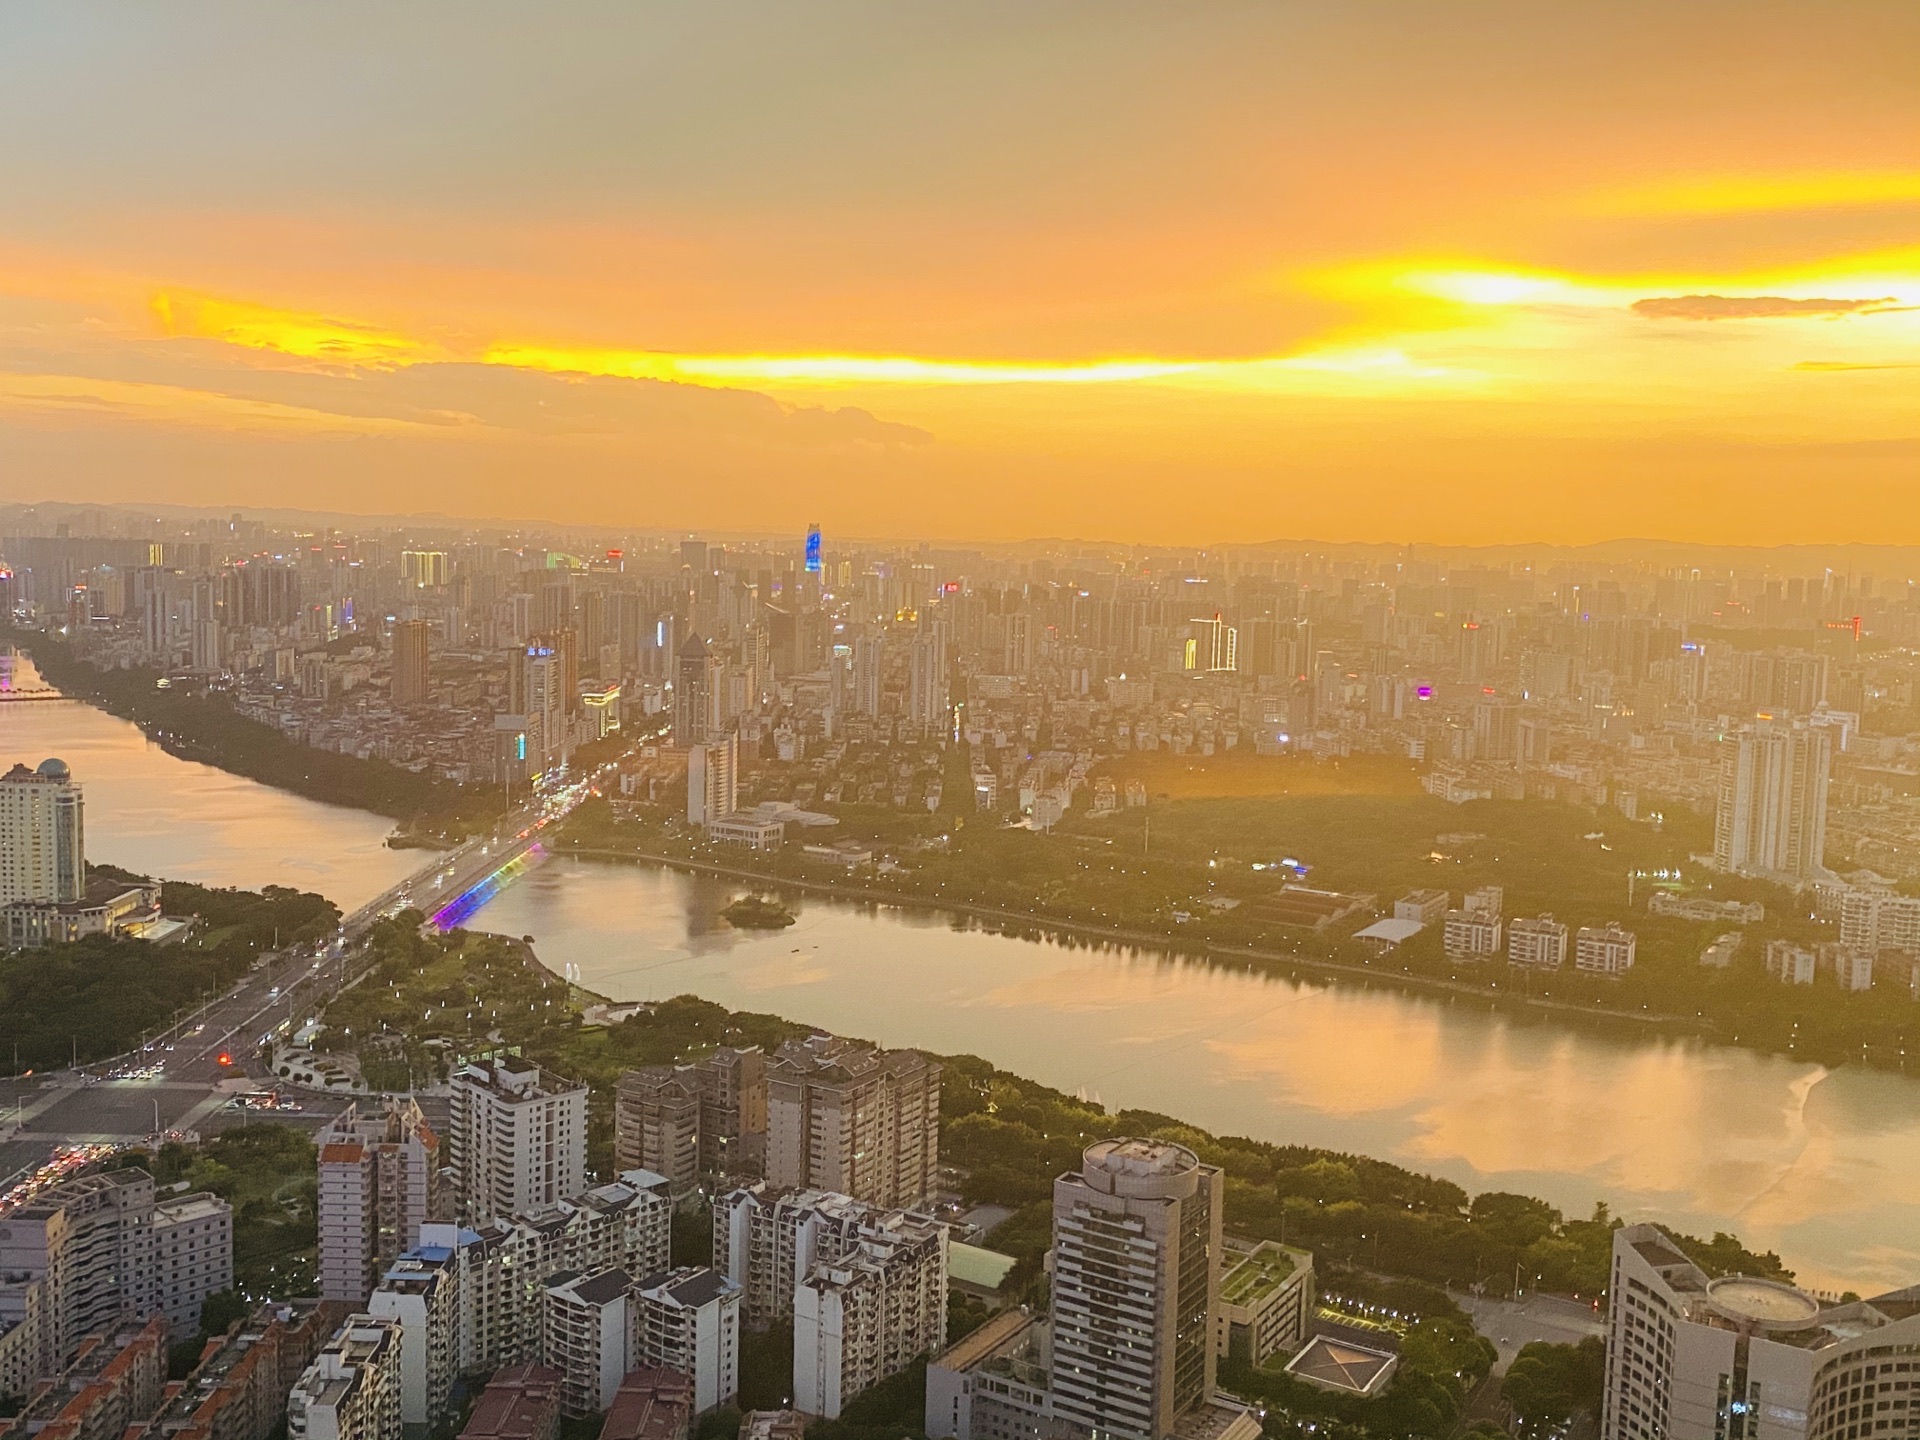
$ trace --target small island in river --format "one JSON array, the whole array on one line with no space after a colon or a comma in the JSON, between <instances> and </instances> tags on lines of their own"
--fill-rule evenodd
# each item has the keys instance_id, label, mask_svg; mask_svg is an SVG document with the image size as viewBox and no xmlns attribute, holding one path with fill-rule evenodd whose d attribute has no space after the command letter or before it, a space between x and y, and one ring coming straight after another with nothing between
<instances>
[{"instance_id":1,"label":"small island in river","mask_svg":"<svg viewBox=\"0 0 1920 1440\"><path fill-rule=\"evenodd\" d=\"M796 917L780 902L756 895L748 895L736 900L719 913L735 927L755 929L778 929L794 924Z\"/></svg>"}]
</instances>

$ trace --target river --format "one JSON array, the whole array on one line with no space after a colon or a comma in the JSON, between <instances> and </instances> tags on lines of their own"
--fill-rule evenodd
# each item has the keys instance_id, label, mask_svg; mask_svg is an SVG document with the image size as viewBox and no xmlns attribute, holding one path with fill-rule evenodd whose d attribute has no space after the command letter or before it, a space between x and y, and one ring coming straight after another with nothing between
<instances>
[{"instance_id":1,"label":"river","mask_svg":"<svg viewBox=\"0 0 1920 1440\"><path fill-rule=\"evenodd\" d=\"M637 866L552 858L488 902L469 924L534 938L544 962L615 998L660 998L688 992L883 1042L967 1053L1113 1107L1150 1107L1216 1131L1365 1153L1451 1178L1471 1190L1502 1189L1540 1195L1573 1214L1604 1198L1626 1218L1651 1218L1702 1234L1725 1228L1784 1256L1806 1284L1869 1292L1920 1281L1920 1079L1854 1067L1833 1070L1690 1039L1652 1038L1627 1029L1510 1015L1474 1002L1235 971L1124 948L1091 948L1007 938L924 913L793 896L800 922L781 933L732 931L715 913L738 890L719 881ZM131 725L80 704L0 701L0 762L62 757L86 789L89 857L175 878L255 887L271 881L321 890L349 909L416 867L419 856L385 849L386 820L292 796L164 753Z\"/></svg>"},{"instance_id":2,"label":"river","mask_svg":"<svg viewBox=\"0 0 1920 1440\"><path fill-rule=\"evenodd\" d=\"M1359 1152L1445 1176L1474 1191L1501 1189L1539 1195L1579 1215L1603 1198L1625 1219L1651 1218L1703 1235L1723 1228L1784 1255L1806 1284L1871 1293L1920 1280L1920 1080L1851 1066L1833 1070L1726 1046L1509 1014L1476 1002L1249 973L1142 951L1009 938L922 912L788 896L799 923L781 932L734 931L715 914L740 887L658 868L553 858L484 905L470 925L535 938L542 961L617 999L652 999L692 992L734 1008L767 1011L885 1043L969 1054L1110 1106L1157 1109L1217 1132Z\"/></svg>"},{"instance_id":3,"label":"river","mask_svg":"<svg viewBox=\"0 0 1920 1440\"><path fill-rule=\"evenodd\" d=\"M358 810L319 803L205 765L177 759L149 740L136 726L84 703L0 699L0 770L22 761L30 767L51 756L65 760L84 791L87 858L146 874L210 885L257 888L272 883L321 892L348 912L424 864L422 853L385 847L393 822ZM10 688L31 689L41 683L25 656L6 657Z\"/></svg>"}]
</instances>

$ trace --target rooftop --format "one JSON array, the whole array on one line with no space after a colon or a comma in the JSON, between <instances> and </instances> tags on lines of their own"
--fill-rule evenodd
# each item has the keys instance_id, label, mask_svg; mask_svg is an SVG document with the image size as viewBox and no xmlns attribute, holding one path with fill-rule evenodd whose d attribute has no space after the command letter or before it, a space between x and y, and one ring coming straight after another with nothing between
<instances>
[{"instance_id":1,"label":"rooftop","mask_svg":"<svg viewBox=\"0 0 1920 1440\"><path fill-rule=\"evenodd\" d=\"M1238 1261L1223 1277L1220 1294L1222 1303L1233 1305L1251 1305L1278 1290L1294 1273L1298 1267L1292 1253L1276 1246L1264 1245Z\"/></svg>"},{"instance_id":2,"label":"rooftop","mask_svg":"<svg viewBox=\"0 0 1920 1440\"><path fill-rule=\"evenodd\" d=\"M1357 1395L1370 1395L1386 1383L1397 1363L1397 1357L1391 1353L1323 1335L1316 1335L1285 1367L1288 1373L1325 1389Z\"/></svg>"}]
</instances>

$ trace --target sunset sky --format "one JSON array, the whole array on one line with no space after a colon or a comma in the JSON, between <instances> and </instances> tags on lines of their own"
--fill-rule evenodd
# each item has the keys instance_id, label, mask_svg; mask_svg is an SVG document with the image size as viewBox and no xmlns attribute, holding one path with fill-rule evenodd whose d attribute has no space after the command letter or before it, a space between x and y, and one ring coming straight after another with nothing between
<instances>
[{"instance_id":1,"label":"sunset sky","mask_svg":"<svg viewBox=\"0 0 1920 1440\"><path fill-rule=\"evenodd\" d=\"M10 8L0 38L0 499L155 500L773 531L818 520L839 534L1243 541L1280 538L1573 542L1632 535L1753 543L1920 539L1920 8L1899 3L1638 3L806 4L186 3Z\"/></svg>"}]
</instances>

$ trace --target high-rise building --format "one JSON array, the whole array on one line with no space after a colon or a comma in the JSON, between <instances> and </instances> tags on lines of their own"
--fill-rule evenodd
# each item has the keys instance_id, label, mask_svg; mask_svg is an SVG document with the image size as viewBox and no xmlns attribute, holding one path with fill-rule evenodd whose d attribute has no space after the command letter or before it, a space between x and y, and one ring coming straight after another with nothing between
<instances>
[{"instance_id":1,"label":"high-rise building","mask_svg":"<svg viewBox=\"0 0 1920 1440\"><path fill-rule=\"evenodd\" d=\"M203 1192L175 1196L156 1202L153 1215L153 1245L156 1291L160 1307L176 1335L189 1335L199 1330L202 1302L210 1295L233 1287L233 1211L228 1203L215 1195Z\"/></svg>"},{"instance_id":2,"label":"high-rise building","mask_svg":"<svg viewBox=\"0 0 1920 1440\"><path fill-rule=\"evenodd\" d=\"M1222 1240L1222 1174L1185 1147L1157 1140L1119 1139L1100 1142L1086 1149L1081 1170L1058 1177L1054 1187L1053 1405L1057 1415L1116 1440L1157 1440L1172 1433L1180 1416L1207 1400L1215 1385L1211 1311L1217 1298Z\"/></svg>"},{"instance_id":3,"label":"high-rise building","mask_svg":"<svg viewBox=\"0 0 1920 1440\"><path fill-rule=\"evenodd\" d=\"M691 747L688 752L687 791L687 819L690 824L705 827L734 813L738 808L738 739L735 733L730 732L723 737L706 740Z\"/></svg>"},{"instance_id":4,"label":"high-rise building","mask_svg":"<svg viewBox=\"0 0 1920 1440\"><path fill-rule=\"evenodd\" d=\"M615 1268L631 1275L657 1273L669 1264L672 1204L664 1177L637 1169L571 1199L519 1215L495 1218L473 1226L433 1223L423 1227L421 1251L442 1247L453 1256L460 1291L459 1372L470 1373L536 1360L542 1352L543 1281L557 1273L592 1274Z\"/></svg>"},{"instance_id":5,"label":"high-rise building","mask_svg":"<svg viewBox=\"0 0 1920 1440\"><path fill-rule=\"evenodd\" d=\"M1920 1435L1920 1408L1911 1407L1912 1377L1920 1374L1920 1286L1867 1300L1829 1305L1787 1284L1744 1276L1711 1278L1656 1226L1634 1225L1614 1230L1601 1440L1884 1440Z\"/></svg>"},{"instance_id":6,"label":"high-rise building","mask_svg":"<svg viewBox=\"0 0 1920 1440\"><path fill-rule=\"evenodd\" d=\"M70 1179L9 1210L0 1224L0 1312L14 1308L7 1300L8 1290L22 1295L23 1306L36 1305L41 1313L35 1374L50 1375L70 1360L82 1339L128 1320L142 1320L162 1308L154 1250L155 1185L150 1175L135 1168ZM23 1292L37 1285L38 1300L27 1300Z\"/></svg>"},{"instance_id":7,"label":"high-rise building","mask_svg":"<svg viewBox=\"0 0 1920 1440\"><path fill-rule=\"evenodd\" d=\"M447 1416L459 1365L461 1308L460 1279L455 1253L450 1247L422 1247L402 1256L388 1269L367 1302L367 1314L398 1323L401 1333L400 1368L403 1422L410 1426L434 1426Z\"/></svg>"},{"instance_id":8,"label":"high-rise building","mask_svg":"<svg viewBox=\"0 0 1920 1440\"><path fill-rule=\"evenodd\" d=\"M909 679L908 714L911 721L924 729L942 729L946 727L950 710L949 695L949 664L945 626L935 625L924 630L913 640L909 652Z\"/></svg>"},{"instance_id":9,"label":"high-rise building","mask_svg":"<svg viewBox=\"0 0 1920 1440\"><path fill-rule=\"evenodd\" d=\"M794 1342L793 1402L803 1412L837 1419L846 1401L908 1367L917 1356L937 1353L944 1345L946 1328L947 1230L930 1216L893 1213L863 1227L858 1242L835 1258L817 1260L806 1270L793 1295Z\"/></svg>"},{"instance_id":10,"label":"high-rise building","mask_svg":"<svg viewBox=\"0 0 1920 1440\"><path fill-rule=\"evenodd\" d=\"M579 1195L584 1188L588 1087L546 1082L538 1066L517 1070L502 1060L465 1066L453 1074L447 1156L460 1216L470 1222L528 1211Z\"/></svg>"},{"instance_id":11,"label":"high-rise building","mask_svg":"<svg viewBox=\"0 0 1920 1440\"><path fill-rule=\"evenodd\" d=\"M527 752L526 764L532 778L564 762L570 746L570 732L567 719L566 659L549 643L535 642L520 649L509 669L508 714L523 717Z\"/></svg>"},{"instance_id":12,"label":"high-rise building","mask_svg":"<svg viewBox=\"0 0 1920 1440\"><path fill-rule=\"evenodd\" d=\"M0 778L0 905L21 901L72 902L83 898L87 887L84 854L83 793L65 762L51 757L32 770L19 763Z\"/></svg>"},{"instance_id":13,"label":"high-rise building","mask_svg":"<svg viewBox=\"0 0 1920 1440\"><path fill-rule=\"evenodd\" d=\"M645 1279L634 1287L633 1363L673 1370L692 1378L694 1411L703 1412L734 1400L739 1388L741 1289L726 1274L706 1267L683 1267Z\"/></svg>"},{"instance_id":14,"label":"high-rise building","mask_svg":"<svg viewBox=\"0 0 1920 1440\"><path fill-rule=\"evenodd\" d=\"M724 1047L696 1062L677 1066L656 1066L623 1073L617 1085L615 1104L615 1162L623 1169L642 1167L667 1177L677 1198L692 1193L702 1174L741 1177L759 1174L763 1166L767 1120L766 1060L760 1050Z\"/></svg>"},{"instance_id":15,"label":"high-rise building","mask_svg":"<svg viewBox=\"0 0 1920 1440\"><path fill-rule=\"evenodd\" d=\"M1773 877L1791 883L1812 881L1823 874L1831 743L1829 728L1765 717L1724 741L1715 822L1715 864L1724 871Z\"/></svg>"},{"instance_id":16,"label":"high-rise building","mask_svg":"<svg viewBox=\"0 0 1920 1440\"><path fill-rule=\"evenodd\" d=\"M426 703L430 697L430 677L429 622L422 619L406 619L395 623L392 633L391 697L395 705L418 705Z\"/></svg>"},{"instance_id":17,"label":"high-rise building","mask_svg":"<svg viewBox=\"0 0 1920 1440\"><path fill-rule=\"evenodd\" d=\"M1184 669L1210 672L1229 672L1238 669L1237 630L1224 622L1221 613L1217 612L1212 616L1190 621L1190 635L1186 645Z\"/></svg>"},{"instance_id":18,"label":"high-rise building","mask_svg":"<svg viewBox=\"0 0 1920 1440\"><path fill-rule=\"evenodd\" d=\"M860 714L877 717L882 708L886 638L879 634L869 634L856 637L852 650L853 709Z\"/></svg>"},{"instance_id":19,"label":"high-rise building","mask_svg":"<svg viewBox=\"0 0 1920 1440\"><path fill-rule=\"evenodd\" d=\"M880 1206L918 1207L933 1195L938 1161L940 1066L917 1051L876 1051L830 1035L818 1035L784 1044L767 1067L768 1127L766 1175L776 1187L829 1190Z\"/></svg>"},{"instance_id":20,"label":"high-rise building","mask_svg":"<svg viewBox=\"0 0 1920 1440\"><path fill-rule=\"evenodd\" d=\"M689 749L707 741L715 686L716 660L706 643L697 633L689 634L676 656L673 683L672 741L678 748Z\"/></svg>"},{"instance_id":21,"label":"high-rise building","mask_svg":"<svg viewBox=\"0 0 1920 1440\"><path fill-rule=\"evenodd\" d=\"M634 1363L632 1279L623 1269L611 1268L588 1274L561 1271L544 1280L542 1363L561 1372L561 1413L569 1418L604 1412L611 1405L622 1378Z\"/></svg>"},{"instance_id":22,"label":"high-rise building","mask_svg":"<svg viewBox=\"0 0 1920 1440\"><path fill-rule=\"evenodd\" d=\"M348 1318L301 1376L286 1399L287 1440L400 1440L403 1432L401 1363L402 1337L398 1322L358 1313Z\"/></svg>"},{"instance_id":23,"label":"high-rise building","mask_svg":"<svg viewBox=\"0 0 1920 1440\"><path fill-rule=\"evenodd\" d=\"M401 555L402 581L417 589L438 589L447 586L449 575L449 558L447 552L438 550L402 550Z\"/></svg>"},{"instance_id":24,"label":"high-rise building","mask_svg":"<svg viewBox=\"0 0 1920 1440\"><path fill-rule=\"evenodd\" d=\"M381 1114L362 1118L353 1104L319 1136L318 1231L320 1295L325 1299L364 1305L376 1277L419 1241L420 1229L433 1215L441 1147L415 1101L409 1099L388 1099Z\"/></svg>"}]
</instances>

